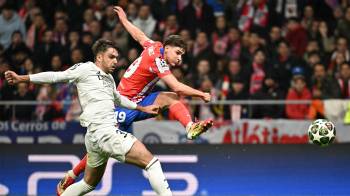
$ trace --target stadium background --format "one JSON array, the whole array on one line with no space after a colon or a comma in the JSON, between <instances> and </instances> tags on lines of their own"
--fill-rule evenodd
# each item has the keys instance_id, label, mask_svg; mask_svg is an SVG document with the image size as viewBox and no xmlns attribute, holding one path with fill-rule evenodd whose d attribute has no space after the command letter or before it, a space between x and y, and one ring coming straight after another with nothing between
<instances>
[{"instance_id":1,"label":"stadium background","mask_svg":"<svg viewBox=\"0 0 350 196\"><path fill-rule=\"evenodd\" d=\"M346 0L206 0L117 0L0 0L0 173L0 195L52 195L58 180L84 153L83 139L84 131L77 122L80 110L75 87L66 84L44 85L21 84L13 87L6 83L3 73L9 69L22 74L29 74L44 71L61 71L78 62L92 60L90 45L97 39L102 37L116 41L121 51L118 70L113 74L117 83L130 63L137 58L141 49L121 26L112 10L112 5L119 5L125 8L129 19L153 39L161 41L169 34L180 34L186 41L187 47L182 66L171 69L177 79L198 89L212 92L213 100L212 104L201 104L198 100L182 99L190 109L194 117L201 119L211 117L215 119L215 127L196 141L190 142L185 139L184 129L165 113L160 118L134 124L133 133L141 140L161 159L173 190L180 195L350 195L349 182L350 160L347 155L350 139L350 103L350 70L349 61L350 3ZM147 195L150 188L141 171L129 166L111 163L110 169L97 193L105 195ZM306 131L310 121L317 118L328 118L337 124L337 143L323 149L308 143ZM154 90L167 90L166 86L160 82Z\"/></svg>"}]
</instances>

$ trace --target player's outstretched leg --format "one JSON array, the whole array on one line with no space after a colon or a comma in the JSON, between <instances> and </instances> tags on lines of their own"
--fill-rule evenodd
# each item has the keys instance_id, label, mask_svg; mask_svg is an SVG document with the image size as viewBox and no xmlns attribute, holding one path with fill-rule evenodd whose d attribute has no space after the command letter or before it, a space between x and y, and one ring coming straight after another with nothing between
<instances>
[{"instance_id":1,"label":"player's outstretched leg","mask_svg":"<svg viewBox=\"0 0 350 196\"><path fill-rule=\"evenodd\" d=\"M126 155L126 157L125 162L131 164L135 165L145 170L148 174L148 179L152 188L157 194L158 195L167 196L171 196L172 194L170 188L162 170L161 164L160 163L158 159L154 157L141 142L137 140L133 145L129 152Z\"/></svg>"},{"instance_id":2,"label":"player's outstretched leg","mask_svg":"<svg viewBox=\"0 0 350 196\"><path fill-rule=\"evenodd\" d=\"M208 119L203 121L193 122L192 118L189 111L186 107L179 99L176 93L170 92L161 92L157 97L154 103L154 104L159 105L162 107L169 107L169 115L178 121L186 128L187 134L187 138L191 140L195 139L208 130L213 125L213 121L212 119Z\"/></svg>"},{"instance_id":3,"label":"player's outstretched leg","mask_svg":"<svg viewBox=\"0 0 350 196\"><path fill-rule=\"evenodd\" d=\"M62 195L62 194L67 188L68 187L75 182L75 180L85 169L86 165L87 155L85 155L83 159L79 162L79 164L75 166L72 170L70 170L66 173L64 177L57 185L56 191L57 195L58 196Z\"/></svg>"},{"instance_id":4,"label":"player's outstretched leg","mask_svg":"<svg viewBox=\"0 0 350 196\"><path fill-rule=\"evenodd\" d=\"M73 184L66 189L62 195L63 196L77 196L84 195L94 190L97 185L100 181L104 173L107 163L108 162L106 162L101 165L93 168L87 165L85 169L84 178L78 182Z\"/></svg>"}]
</instances>

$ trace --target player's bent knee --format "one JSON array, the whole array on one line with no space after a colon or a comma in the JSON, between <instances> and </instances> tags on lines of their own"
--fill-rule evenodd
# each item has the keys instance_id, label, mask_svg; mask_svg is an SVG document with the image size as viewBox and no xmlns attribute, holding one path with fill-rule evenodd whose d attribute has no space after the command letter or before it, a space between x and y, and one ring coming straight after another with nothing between
<instances>
[{"instance_id":1,"label":"player's bent knee","mask_svg":"<svg viewBox=\"0 0 350 196\"><path fill-rule=\"evenodd\" d=\"M172 92L162 92L158 95L156 103L163 106L168 106L173 104L179 101L179 97L176 93Z\"/></svg>"}]
</instances>

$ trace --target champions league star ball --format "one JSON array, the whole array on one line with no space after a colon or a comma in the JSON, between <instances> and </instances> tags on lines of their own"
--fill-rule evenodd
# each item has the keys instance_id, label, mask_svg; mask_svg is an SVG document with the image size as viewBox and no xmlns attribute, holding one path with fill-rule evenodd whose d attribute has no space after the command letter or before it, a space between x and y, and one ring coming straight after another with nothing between
<instances>
[{"instance_id":1,"label":"champions league star ball","mask_svg":"<svg viewBox=\"0 0 350 196\"><path fill-rule=\"evenodd\" d=\"M333 123L325 119L318 119L314 121L313 121L309 127L308 129L308 133L309 139L311 142L320 146L327 146L334 141L336 133L335 127Z\"/></svg>"}]
</instances>

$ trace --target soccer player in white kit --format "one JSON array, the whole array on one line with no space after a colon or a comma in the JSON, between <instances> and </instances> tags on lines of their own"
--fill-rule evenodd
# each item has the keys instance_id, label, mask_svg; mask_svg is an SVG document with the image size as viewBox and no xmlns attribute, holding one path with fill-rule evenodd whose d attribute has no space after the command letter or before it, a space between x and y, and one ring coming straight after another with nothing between
<instances>
[{"instance_id":1,"label":"soccer player in white kit","mask_svg":"<svg viewBox=\"0 0 350 196\"><path fill-rule=\"evenodd\" d=\"M16 84L21 82L44 83L71 82L77 86L80 103L83 111L80 117L80 123L83 127L87 127L87 132L85 136L85 144L88 154L87 165L83 179L67 188L61 196L66 196L83 195L94 190L102 177L109 157L115 158L119 161L135 165L147 171L150 183L154 191L159 195L171 195L171 191L163 173L160 163L146 148L146 147L131 134L121 131L116 127L117 123L114 113L115 104L131 109L135 109L147 113L154 114L158 113L159 107L154 105L142 107L131 101L117 92L115 82L111 74L116 67L118 54L117 47L113 42L101 39L96 42L92 48L95 58L95 62L79 63L64 71L60 72L45 72L29 75L18 75L12 71L5 72L5 77L10 84Z\"/></svg>"}]
</instances>

